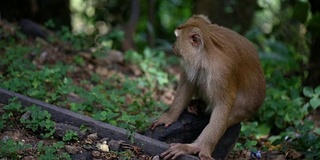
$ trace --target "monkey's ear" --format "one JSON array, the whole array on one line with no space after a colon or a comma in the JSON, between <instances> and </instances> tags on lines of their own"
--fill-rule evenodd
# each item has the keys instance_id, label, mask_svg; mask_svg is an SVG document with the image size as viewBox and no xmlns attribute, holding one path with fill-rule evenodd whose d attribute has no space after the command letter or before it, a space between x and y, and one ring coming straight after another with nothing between
<instances>
[{"instance_id":1,"label":"monkey's ear","mask_svg":"<svg viewBox=\"0 0 320 160\"><path fill-rule=\"evenodd\" d=\"M202 36L202 32L201 31L198 27L194 27L193 29L192 27L192 30L189 35L189 39L191 44L193 45L191 46L197 47L201 46L203 42Z\"/></svg>"},{"instance_id":2,"label":"monkey's ear","mask_svg":"<svg viewBox=\"0 0 320 160\"><path fill-rule=\"evenodd\" d=\"M197 47L202 43L202 39L200 35L196 33L194 33L190 35L190 41L193 46Z\"/></svg>"}]
</instances>

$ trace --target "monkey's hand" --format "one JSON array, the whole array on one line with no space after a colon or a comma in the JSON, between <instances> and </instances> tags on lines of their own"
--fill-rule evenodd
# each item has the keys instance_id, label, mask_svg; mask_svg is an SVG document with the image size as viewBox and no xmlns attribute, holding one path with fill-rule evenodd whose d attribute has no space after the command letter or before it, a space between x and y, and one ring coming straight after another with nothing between
<instances>
[{"instance_id":1,"label":"monkey's hand","mask_svg":"<svg viewBox=\"0 0 320 160\"><path fill-rule=\"evenodd\" d=\"M203 100L199 99L194 99L190 101L187 107L187 111L192 114L198 116L203 113L205 113L206 104Z\"/></svg>"},{"instance_id":2,"label":"monkey's hand","mask_svg":"<svg viewBox=\"0 0 320 160\"><path fill-rule=\"evenodd\" d=\"M189 144L172 143L171 145L170 143L170 148L166 151L161 154L161 158L162 156L165 160L172 159L177 159L179 156L189 154L195 154L199 153L200 160L213 160L213 158L211 156L211 152L206 152L205 148L204 150L196 144L195 143Z\"/></svg>"},{"instance_id":3,"label":"monkey's hand","mask_svg":"<svg viewBox=\"0 0 320 160\"><path fill-rule=\"evenodd\" d=\"M200 114L198 114L199 112L197 106L193 105L189 105L187 108L187 110L188 112L197 116Z\"/></svg>"},{"instance_id":4,"label":"monkey's hand","mask_svg":"<svg viewBox=\"0 0 320 160\"><path fill-rule=\"evenodd\" d=\"M161 125L165 124L164 125L165 129L166 128L172 124L172 123L176 121L178 117L175 117L170 114L166 112L162 114L159 119L158 119L151 124L150 129L153 130L158 126Z\"/></svg>"}]
</instances>

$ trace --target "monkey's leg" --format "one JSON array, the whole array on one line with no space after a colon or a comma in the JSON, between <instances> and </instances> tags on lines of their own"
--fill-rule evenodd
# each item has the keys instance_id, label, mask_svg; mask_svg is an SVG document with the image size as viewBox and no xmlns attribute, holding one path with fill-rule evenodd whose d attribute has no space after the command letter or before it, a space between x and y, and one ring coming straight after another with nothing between
<instances>
[{"instance_id":1,"label":"monkey's leg","mask_svg":"<svg viewBox=\"0 0 320 160\"><path fill-rule=\"evenodd\" d=\"M214 152L213 153L213 158L215 158L215 160L225 159L228 155L229 153L233 148L235 144L236 143L240 133L241 127L241 123L238 123L228 128L220 139L218 143L215 148Z\"/></svg>"}]
</instances>

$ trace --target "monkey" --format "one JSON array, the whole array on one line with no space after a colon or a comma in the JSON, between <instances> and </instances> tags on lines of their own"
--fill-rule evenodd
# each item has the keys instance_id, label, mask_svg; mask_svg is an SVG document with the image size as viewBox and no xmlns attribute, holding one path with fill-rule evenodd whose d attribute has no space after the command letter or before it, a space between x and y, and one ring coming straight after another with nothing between
<instances>
[{"instance_id":1,"label":"monkey","mask_svg":"<svg viewBox=\"0 0 320 160\"><path fill-rule=\"evenodd\" d=\"M194 97L203 100L206 104L205 112L210 115L210 119L208 123L196 140L189 144L177 143L171 143L169 149L159 155L165 159L176 159L181 155L192 154L197 155L202 160L206 160L213 159L212 154L217 143L228 127L238 124L242 121L253 116L260 107L265 99L266 89L266 83L256 48L249 40L232 30L212 23L205 15L194 15L183 24L177 27L174 32L176 39L173 45L173 52L180 58L181 64L181 70L175 97L168 110L163 113L160 117L151 124L150 129L153 130L160 125L167 127L177 120L179 116L186 108L188 104Z\"/></svg>"}]
</instances>

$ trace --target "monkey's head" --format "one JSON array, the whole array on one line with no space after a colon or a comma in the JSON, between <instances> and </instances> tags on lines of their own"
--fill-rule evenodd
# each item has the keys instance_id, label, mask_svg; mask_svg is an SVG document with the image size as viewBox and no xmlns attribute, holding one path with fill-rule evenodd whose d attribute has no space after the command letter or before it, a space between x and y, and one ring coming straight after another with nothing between
<instances>
[{"instance_id":1,"label":"monkey's head","mask_svg":"<svg viewBox=\"0 0 320 160\"><path fill-rule=\"evenodd\" d=\"M194 62L197 58L204 57L200 55L206 54L205 48L205 44L206 38L208 35L204 32L206 27L208 27L211 23L208 19L208 18L202 15L196 15L187 20L187 22L181 25L174 31L176 38L176 40L173 46L173 52L184 59L190 62Z\"/></svg>"}]
</instances>

